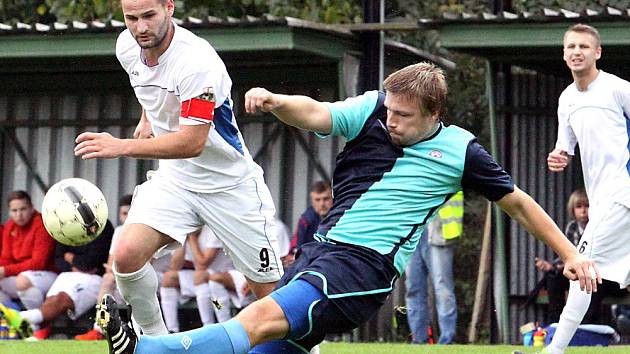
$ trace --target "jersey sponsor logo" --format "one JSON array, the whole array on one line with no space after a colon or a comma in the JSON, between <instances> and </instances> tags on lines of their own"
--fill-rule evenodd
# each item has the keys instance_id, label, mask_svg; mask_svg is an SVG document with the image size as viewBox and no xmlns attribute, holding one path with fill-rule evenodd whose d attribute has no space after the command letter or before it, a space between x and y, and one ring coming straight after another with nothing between
<instances>
[{"instance_id":1,"label":"jersey sponsor logo","mask_svg":"<svg viewBox=\"0 0 630 354\"><path fill-rule=\"evenodd\" d=\"M276 268L272 266L267 266L269 267L262 267L257 269L257 272L260 273L266 273L277 270L276 269Z\"/></svg>"},{"instance_id":2,"label":"jersey sponsor logo","mask_svg":"<svg viewBox=\"0 0 630 354\"><path fill-rule=\"evenodd\" d=\"M433 150L428 154L431 156L437 158L442 158L442 156L443 156L441 151L437 150Z\"/></svg>"},{"instance_id":3,"label":"jersey sponsor logo","mask_svg":"<svg viewBox=\"0 0 630 354\"><path fill-rule=\"evenodd\" d=\"M215 101L214 91L212 87L205 87L202 94L194 98L182 102L181 111L181 117L197 120L204 122L208 122L212 121L214 117Z\"/></svg>"}]
</instances>

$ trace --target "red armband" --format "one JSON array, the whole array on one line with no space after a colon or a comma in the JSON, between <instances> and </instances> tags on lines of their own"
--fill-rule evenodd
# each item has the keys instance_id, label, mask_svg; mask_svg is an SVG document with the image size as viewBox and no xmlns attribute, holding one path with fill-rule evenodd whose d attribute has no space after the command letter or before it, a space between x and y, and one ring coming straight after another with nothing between
<instances>
[{"instance_id":1,"label":"red armband","mask_svg":"<svg viewBox=\"0 0 630 354\"><path fill-rule=\"evenodd\" d=\"M209 122L213 120L215 106L215 102L200 98L193 98L182 102L181 110L181 117L186 118L200 120L204 121Z\"/></svg>"}]
</instances>

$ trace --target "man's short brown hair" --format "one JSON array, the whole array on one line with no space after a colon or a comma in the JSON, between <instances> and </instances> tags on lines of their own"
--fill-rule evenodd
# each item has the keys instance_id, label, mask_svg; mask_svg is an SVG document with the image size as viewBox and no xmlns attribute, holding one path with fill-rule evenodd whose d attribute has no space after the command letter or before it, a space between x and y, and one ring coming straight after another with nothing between
<instances>
[{"instance_id":1,"label":"man's short brown hair","mask_svg":"<svg viewBox=\"0 0 630 354\"><path fill-rule=\"evenodd\" d=\"M30 195L25 191L21 190L17 190L10 193L7 199L7 204L14 200L26 200L31 207L32 203Z\"/></svg>"},{"instance_id":2,"label":"man's short brown hair","mask_svg":"<svg viewBox=\"0 0 630 354\"><path fill-rule=\"evenodd\" d=\"M572 26L564 33L563 42L567 35L567 34L571 32L582 33L590 34L591 36L595 38L597 47L601 46L601 39L598 30L592 26L580 23L579 23Z\"/></svg>"},{"instance_id":3,"label":"man's short brown hair","mask_svg":"<svg viewBox=\"0 0 630 354\"><path fill-rule=\"evenodd\" d=\"M384 88L386 92L404 96L408 99L418 101L424 111L433 114L442 114L446 100L448 90L445 77L443 71L435 65L429 62L423 62L411 65L397 71L388 76L384 83Z\"/></svg>"},{"instance_id":4,"label":"man's short brown hair","mask_svg":"<svg viewBox=\"0 0 630 354\"><path fill-rule=\"evenodd\" d=\"M329 182L321 180L315 182L311 185L310 192L317 193L321 193L326 191L331 190L331 186Z\"/></svg>"}]
</instances>

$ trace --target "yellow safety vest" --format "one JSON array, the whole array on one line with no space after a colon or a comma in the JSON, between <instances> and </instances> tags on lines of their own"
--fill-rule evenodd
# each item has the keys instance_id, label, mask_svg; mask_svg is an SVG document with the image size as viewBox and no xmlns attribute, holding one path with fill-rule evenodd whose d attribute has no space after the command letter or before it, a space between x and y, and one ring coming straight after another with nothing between
<instances>
[{"instance_id":1,"label":"yellow safety vest","mask_svg":"<svg viewBox=\"0 0 630 354\"><path fill-rule=\"evenodd\" d=\"M445 240L454 239L461 236L463 231L464 200L464 196L463 191L459 191L450 198L448 202L443 205L439 210L438 213L442 226L442 235Z\"/></svg>"}]
</instances>

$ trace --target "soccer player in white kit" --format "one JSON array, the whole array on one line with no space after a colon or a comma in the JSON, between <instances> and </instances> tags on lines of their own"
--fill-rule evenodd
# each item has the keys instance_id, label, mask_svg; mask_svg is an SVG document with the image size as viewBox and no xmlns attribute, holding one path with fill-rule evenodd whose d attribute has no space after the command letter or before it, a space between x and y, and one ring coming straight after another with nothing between
<instances>
[{"instance_id":1,"label":"soccer player in white kit","mask_svg":"<svg viewBox=\"0 0 630 354\"><path fill-rule=\"evenodd\" d=\"M230 97L231 81L224 64L210 44L172 21L174 0L121 0L127 30L119 35L116 46L117 58L126 72L143 111L133 139L118 139L107 133L82 132L76 139L75 155L85 159L126 157L159 159L159 168L152 178L137 188L129 214L114 255L114 272L119 289L126 301L132 305L134 318L146 335L167 334L156 294L158 284L155 272L147 262L154 253L175 240L182 244L188 234L197 230L204 224L209 225L225 246L237 269L245 275L253 292L260 298L272 291L283 272L277 249L273 220L275 209L270 193L264 182L262 169L254 162L244 143L232 111L233 104Z\"/></svg>"},{"instance_id":2,"label":"soccer player in white kit","mask_svg":"<svg viewBox=\"0 0 630 354\"><path fill-rule=\"evenodd\" d=\"M590 203L588 224L578 245L578 252L594 260L598 267L601 278L619 283L621 288L629 286L630 280L630 82L596 68L596 62L601 56L600 38L596 28L578 23L568 29L564 36L564 59L572 74L574 82L564 90L559 99L558 116L558 136L555 148L548 156L548 168L554 172L560 172L568 165L574 152L575 145L579 144L585 186ZM568 298L552 342L543 352L555 354L563 353L588 309L591 297L589 293L580 291L578 282L572 281Z\"/></svg>"}]
</instances>

